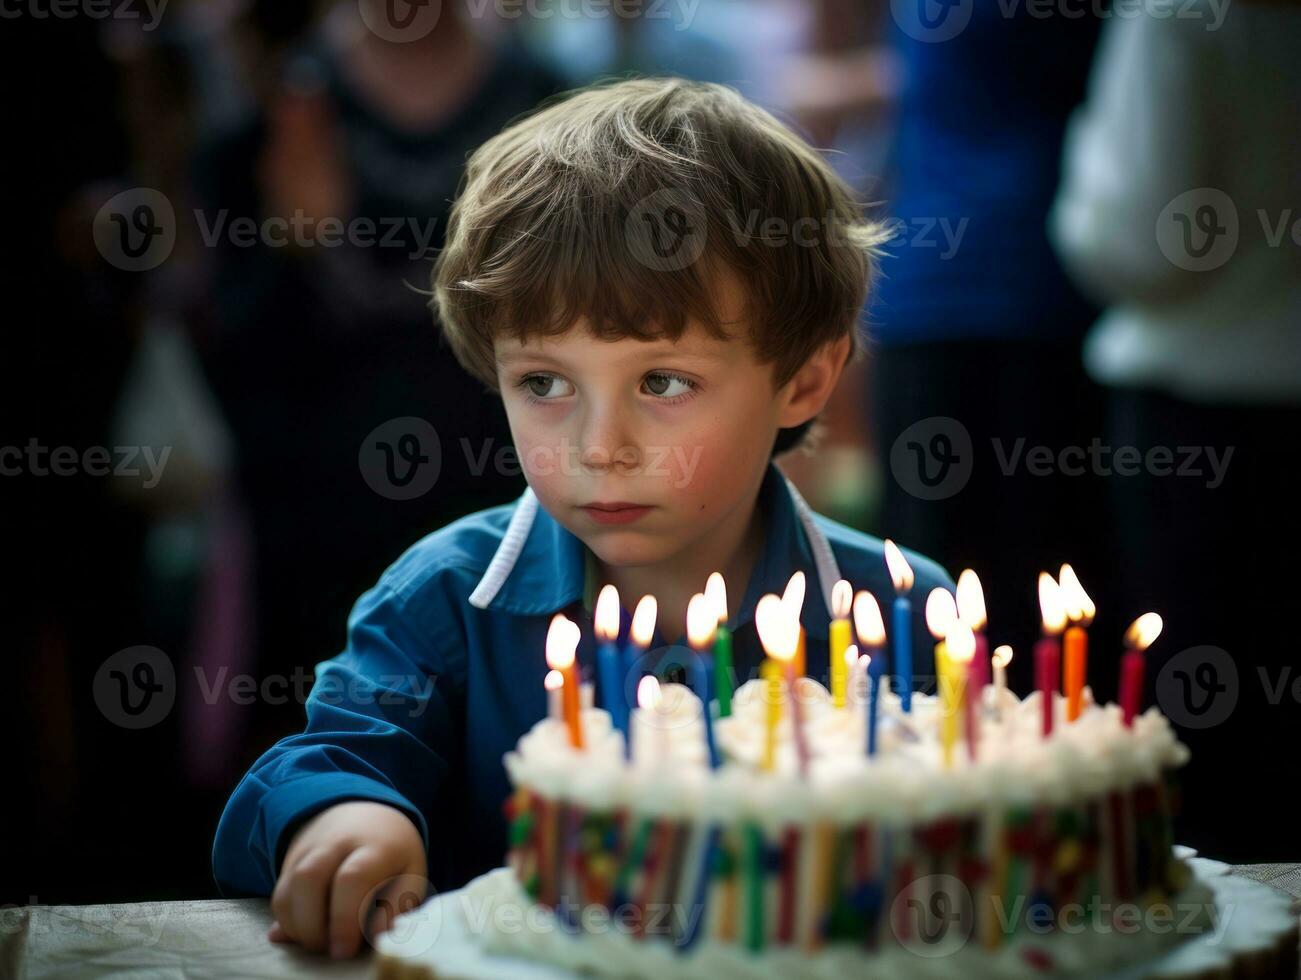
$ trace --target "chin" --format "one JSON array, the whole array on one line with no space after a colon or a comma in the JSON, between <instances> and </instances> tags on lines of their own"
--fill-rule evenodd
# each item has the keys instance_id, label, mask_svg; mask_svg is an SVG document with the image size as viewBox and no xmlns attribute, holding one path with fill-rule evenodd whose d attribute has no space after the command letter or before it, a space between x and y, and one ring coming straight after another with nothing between
<instances>
[{"instance_id":1,"label":"chin","mask_svg":"<svg viewBox=\"0 0 1301 980\"><path fill-rule=\"evenodd\" d=\"M622 567L634 567L653 564L662 561L671 556L673 552L661 536L623 529L612 529L591 534L585 539L585 543L598 559L608 565Z\"/></svg>"}]
</instances>

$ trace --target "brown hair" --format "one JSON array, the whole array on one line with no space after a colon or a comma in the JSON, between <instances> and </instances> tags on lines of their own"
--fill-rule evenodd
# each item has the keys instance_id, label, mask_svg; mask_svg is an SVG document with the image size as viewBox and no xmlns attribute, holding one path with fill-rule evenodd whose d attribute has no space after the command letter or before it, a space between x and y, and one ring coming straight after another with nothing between
<instances>
[{"instance_id":1,"label":"brown hair","mask_svg":"<svg viewBox=\"0 0 1301 980\"><path fill-rule=\"evenodd\" d=\"M432 277L433 296L444 334L462 366L496 390L493 338L498 335L560 334L584 316L598 338L678 339L693 317L717 337L729 334L711 300L718 292L716 275L725 269L740 278L751 342L761 363L773 363L775 387L783 386L817 348L848 333L859 350L855 327L885 234L882 226L867 220L850 187L803 141L775 118L727 87L664 77L599 84L560 97L486 141L470 158Z\"/></svg>"}]
</instances>

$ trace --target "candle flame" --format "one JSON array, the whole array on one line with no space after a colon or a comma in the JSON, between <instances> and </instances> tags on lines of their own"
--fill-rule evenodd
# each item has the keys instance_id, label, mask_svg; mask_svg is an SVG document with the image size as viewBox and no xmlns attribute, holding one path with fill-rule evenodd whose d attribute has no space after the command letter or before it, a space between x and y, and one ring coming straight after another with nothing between
<instances>
[{"instance_id":1,"label":"candle flame","mask_svg":"<svg viewBox=\"0 0 1301 980\"><path fill-rule=\"evenodd\" d=\"M545 690L550 691L558 690L563 687L563 676L559 670L552 669L545 675L544 682L544 686Z\"/></svg>"},{"instance_id":2,"label":"candle flame","mask_svg":"<svg viewBox=\"0 0 1301 980\"><path fill-rule=\"evenodd\" d=\"M1013 650L1011 646L1007 645L1000 645L994 650L991 658L994 665L1005 668L1009 664L1013 657Z\"/></svg>"},{"instance_id":3,"label":"candle flame","mask_svg":"<svg viewBox=\"0 0 1301 980\"><path fill-rule=\"evenodd\" d=\"M756 606L754 617L756 626L762 644L768 656L784 663L789 662L794 658L798 641L798 622L792 618L783 600L774 594L765 594Z\"/></svg>"},{"instance_id":4,"label":"candle flame","mask_svg":"<svg viewBox=\"0 0 1301 980\"><path fill-rule=\"evenodd\" d=\"M717 615L717 622L724 625L728 619L728 611L726 585L723 576L718 572L714 572L708 578L705 593Z\"/></svg>"},{"instance_id":5,"label":"candle flame","mask_svg":"<svg viewBox=\"0 0 1301 980\"><path fill-rule=\"evenodd\" d=\"M832 591L832 606L834 619L846 619L850 614L853 598L853 589L848 581L841 579L836 582Z\"/></svg>"},{"instance_id":6,"label":"candle flame","mask_svg":"<svg viewBox=\"0 0 1301 980\"><path fill-rule=\"evenodd\" d=\"M1062 564L1059 576L1059 581L1068 617L1071 622L1087 626L1091 623L1096 613L1096 607L1092 600L1084 589L1072 567L1068 564Z\"/></svg>"},{"instance_id":7,"label":"candle flame","mask_svg":"<svg viewBox=\"0 0 1301 980\"><path fill-rule=\"evenodd\" d=\"M657 678L652 675L648 675L641 678L638 685L637 694L637 702L639 707L644 710L651 711L658 709L662 700L661 688Z\"/></svg>"},{"instance_id":8,"label":"candle flame","mask_svg":"<svg viewBox=\"0 0 1301 980\"><path fill-rule=\"evenodd\" d=\"M886 539L884 543L886 564L895 589L897 593L904 594L910 591L914 583L914 572L899 548L890 539Z\"/></svg>"},{"instance_id":9,"label":"candle flame","mask_svg":"<svg viewBox=\"0 0 1301 980\"><path fill-rule=\"evenodd\" d=\"M927 627L935 639L940 640L944 638L958 616L957 608L953 595L944 588L935 588L927 597L925 608L925 616Z\"/></svg>"},{"instance_id":10,"label":"candle flame","mask_svg":"<svg viewBox=\"0 0 1301 980\"><path fill-rule=\"evenodd\" d=\"M1044 633L1050 635L1056 635L1064 629L1067 621L1067 612L1061 588L1053 577L1047 572L1041 572L1038 581L1039 597Z\"/></svg>"},{"instance_id":11,"label":"candle flame","mask_svg":"<svg viewBox=\"0 0 1301 980\"><path fill-rule=\"evenodd\" d=\"M635 610L630 628L630 634L634 643L643 648L649 647L652 640L655 628L657 615L657 601L653 595L645 595L640 600Z\"/></svg>"},{"instance_id":12,"label":"candle flame","mask_svg":"<svg viewBox=\"0 0 1301 980\"><path fill-rule=\"evenodd\" d=\"M974 570L968 568L961 572L956 585L956 604L959 616L975 631L983 629L987 621L987 614L983 590L979 579Z\"/></svg>"},{"instance_id":13,"label":"candle flame","mask_svg":"<svg viewBox=\"0 0 1301 980\"><path fill-rule=\"evenodd\" d=\"M1159 636L1163 628L1163 621L1161 616L1154 612L1148 612L1138 617L1127 630L1125 636L1125 642L1128 647L1140 651L1146 650Z\"/></svg>"},{"instance_id":14,"label":"candle flame","mask_svg":"<svg viewBox=\"0 0 1301 980\"><path fill-rule=\"evenodd\" d=\"M551 620L546 641L546 661L549 667L558 671L566 670L574 663L576 650L580 637L580 631L577 625L562 614L557 613Z\"/></svg>"},{"instance_id":15,"label":"candle flame","mask_svg":"<svg viewBox=\"0 0 1301 980\"><path fill-rule=\"evenodd\" d=\"M975 641L974 634L970 626L959 618L955 618L951 624L945 636L946 653L950 661L956 663L964 663L970 661L975 651Z\"/></svg>"},{"instance_id":16,"label":"candle flame","mask_svg":"<svg viewBox=\"0 0 1301 980\"><path fill-rule=\"evenodd\" d=\"M856 632L860 644L868 647L882 645L885 641L885 630L880 608L874 596L865 590L860 590L854 598L853 611Z\"/></svg>"},{"instance_id":17,"label":"candle flame","mask_svg":"<svg viewBox=\"0 0 1301 980\"><path fill-rule=\"evenodd\" d=\"M844 650L844 658L848 667L852 668L859 658L860 654L857 645L851 644Z\"/></svg>"},{"instance_id":18,"label":"candle flame","mask_svg":"<svg viewBox=\"0 0 1301 980\"><path fill-rule=\"evenodd\" d=\"M697 593L689 600L687 612L687 633L690 646L696 650L706 649L711 645L718 623L715 606L705 594Z\"/></svg>"},{"instance_id":19,"label":"candle flame","mask_svg":"<svg viewBox=\"0 0 1301 980\"><path fill-rule=\"evenodd\" d=\"M597 637L604 641L611 641L617 639L619 628L619 598L617 588L612 584L608 584L601 589L595 606L594 623L594 631Z\"/></svg>"},{"instance_id":20,"label":"candle flame","mask_svg":"<svg viewBox=\"0 0 1301 980\"><path fill-rule=\"evenodd\" d=\"M782 603L788 610L790 615L798 623L803 607L806 591L806 580L803 570L798 570L793 573L781 598Z\"/></svg>"}]
</instances>

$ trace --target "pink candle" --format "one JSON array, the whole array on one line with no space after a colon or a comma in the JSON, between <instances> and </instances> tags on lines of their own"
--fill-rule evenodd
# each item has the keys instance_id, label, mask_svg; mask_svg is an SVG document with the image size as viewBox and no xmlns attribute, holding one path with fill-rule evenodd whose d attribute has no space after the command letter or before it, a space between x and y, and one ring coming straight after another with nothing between
<instances>
[{"instance_id":1,"label":"pink candle","mask_svg":"<svg viewBox=\"0 0 1301 980\"><path fill-rule=\"evenodd\" d=\"M1130 729L1141 705L1145 664L1145 651L1159 635L1163 627L1162 617L1150 611L1136 619L1125 634L1125 652L1121 658L1119 696L1123 724Z\"/></svg>"},{"instance_id":2,"label":"pink candle","mask_svg":"<svg viewBox=\"0 0 1301 980\"><path fill-rule=\"evenodd\" d=\"M1051 735L1053 729L1055 696L1059 683L1060 661L1060 635L1067 623L1067 613L1064 596L1058 583L1050 574L1041 571L1038 582L1043 629L1043 635L1034 648L1035 677L1036 687L1041 697L1042 733L1045 738Z\"/></svg>"},{"instance_id":3,"label":"pink candle","mask_svg":"<svg viewBox=\"0 0 1301 980\"><path fill-rule=\"evenodd\" d=\"M965 569L959 576L956 585L956 604L959 617L973 629L976 644L970 668L971 697L979 703L985 686L990 683L990 657L988 640L984 632L987 621L987 615L982 586L976 573L970 569Z\"/></svg>"}]
</instances>

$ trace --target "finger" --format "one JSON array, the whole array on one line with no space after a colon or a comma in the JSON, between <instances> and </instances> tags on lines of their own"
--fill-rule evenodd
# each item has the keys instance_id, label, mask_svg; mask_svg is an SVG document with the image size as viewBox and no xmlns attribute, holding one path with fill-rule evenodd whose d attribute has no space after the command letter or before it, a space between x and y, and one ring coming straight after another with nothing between
<instances>
[{"instance_id":1,"label":"finger","mask_svg":"<svg viewBox=\"0 0 1301 980\"><path fill-rule=\"evenodd\" d=\"M348 851L317 849L306 855L293 870L288 897L289 919L281 921L291 935L309 951L320 952L325 948L329 892L334 873Z\"/></svg>"},{"instance_id":2,"label":"finger","mask_svg":"<svg viewBox=\"0 0 1301 980\"><path fill-rule=\"evenodd\" d=\"M425 868L409 864L378 892L369 915L366 937L372 943L380 935L392 928L397 917L419 906L426 897L427 883L424 877Z\"/></svg>"},{"instance_id":3,"label":"finger","mask_svg":"<svg viewBox=\"0 0 1301 980\"><path fill-rule=\"evenodd\" d=\"M285 932L279 921L275 921L268 930L267 935L268 940L273 943L289 943L293 942L292 938Z\"/></svg>"},{"instance_id":4,"label":"finger","mask_svg":"<svg viewBox=\"0 0 1301 980\"><path fill-rule=\"evenodd\" d=\"M371 889L391 873L380 850L363 847L355 850L340 864L333 879L329 901L328 936L330 956L338 958L346 958L357 954L361 941L365 910L361 907L368 900Z\"/></svg>"}]
</instances>

